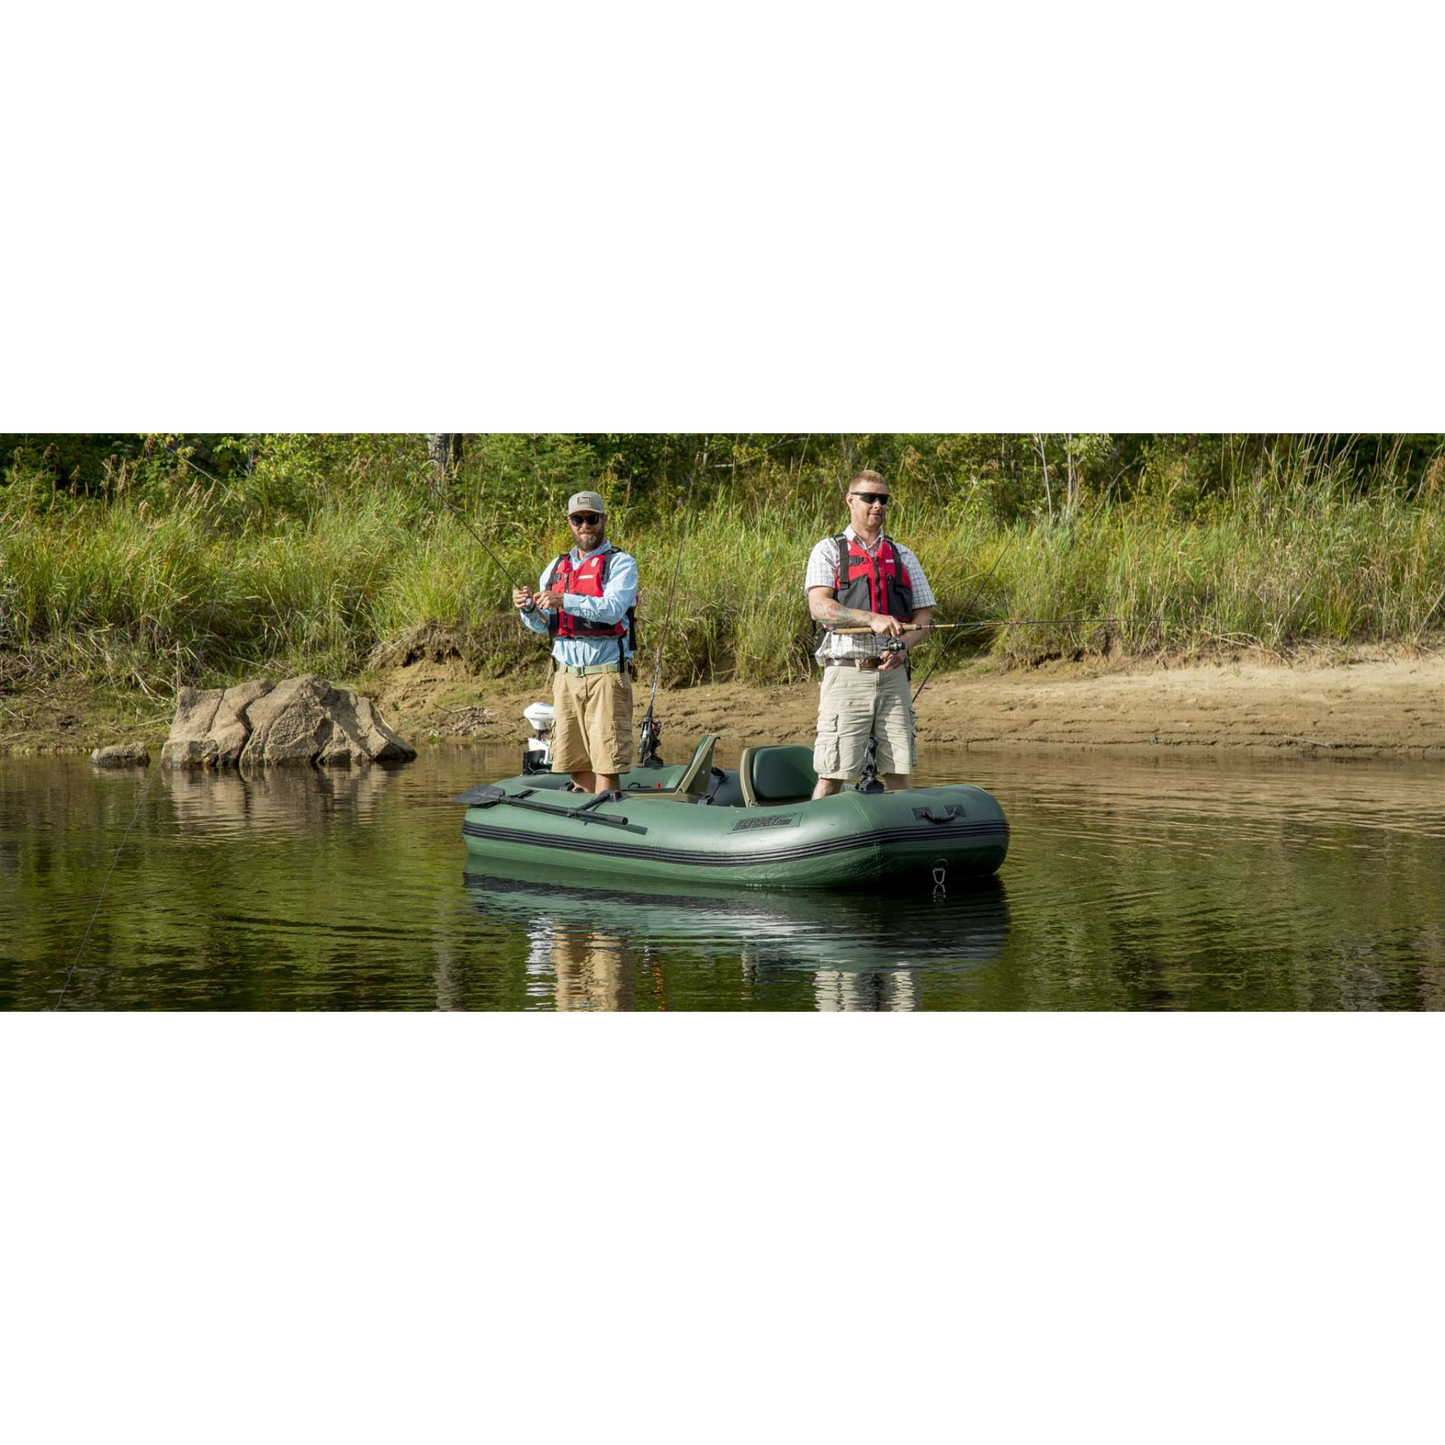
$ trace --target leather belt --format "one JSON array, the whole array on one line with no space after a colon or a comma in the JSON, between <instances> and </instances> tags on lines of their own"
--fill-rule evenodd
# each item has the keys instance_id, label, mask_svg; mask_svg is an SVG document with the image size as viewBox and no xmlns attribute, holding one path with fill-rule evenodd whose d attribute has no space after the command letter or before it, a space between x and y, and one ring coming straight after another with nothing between
<instances>
[{"instance_id":1,"label":"leather belt","mask_svg":"<svg viewBox=\"0 0 1445 1445\"><path fill-rule=\"evenodd\" d=\"M823 660L823 667L852 667L862 670L877 670L880 665L880 659L876 657L863 657L859 658L829 658Z\"/></svg>"}]
</instances>

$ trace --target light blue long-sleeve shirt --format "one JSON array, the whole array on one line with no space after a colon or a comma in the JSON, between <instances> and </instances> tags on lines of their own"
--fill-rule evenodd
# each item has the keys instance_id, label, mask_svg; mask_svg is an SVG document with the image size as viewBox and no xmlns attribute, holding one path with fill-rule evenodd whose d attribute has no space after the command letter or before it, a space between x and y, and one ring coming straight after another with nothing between
<instances>
[{"instance_id":1,"label":"light blue long-sleeve shirt","mask_svg":"<svg viewBox=\"0 0 1445 1445\"><path fill-rule=\"evenodd\" d=\"M638 568L633 556L613 547L603 594L595 598L572 593L565 594L563 610L591 623L605 625L625 620L628 611L635 603L638 590ZM557 661L573 666L584 666L617 661L617 639L613 637L559 637L553 638L552 655ZM545 633L548 629L551 609L538 608L532 612L519 611L522 622L534 632ZM574 569L612 544L604 542L600 547L584 553L573 547L570 554ZM555 561L540 574L538 590L546 590L550 584ZM623 640L628 658L633 654L631 629Z\"/></svg>"}]
</instances>

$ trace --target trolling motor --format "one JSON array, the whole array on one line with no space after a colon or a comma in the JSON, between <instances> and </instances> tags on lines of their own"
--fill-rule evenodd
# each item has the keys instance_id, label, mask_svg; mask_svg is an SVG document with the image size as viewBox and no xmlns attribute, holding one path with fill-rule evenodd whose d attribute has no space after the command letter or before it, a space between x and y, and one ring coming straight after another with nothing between
<instances>
[{"instance_id":1,"label":"trolling motor","mask_svg":"<svg viewBox=\"0 0 1445 1445\"><path fill-rule=\"evenodd\" d=\"M529 705L521 714L534 730L534 736L525 740L522 755L522 770L523 775L551 771L551 731L555 718L554 707L550 704L538 702Z\"/></svg>"},{"instance_id":2,"label":"trolling motor","mask_svg":"<svg viewBox=\"0 0 1445 1445\"><path fill-rule=\"evenodd\" d=\"M654 719L651 704L640 725L637 763L641 766L650 767L660 767L665 765L658 751L662 727L660 722Z\"/></svg>"}]
</instances>

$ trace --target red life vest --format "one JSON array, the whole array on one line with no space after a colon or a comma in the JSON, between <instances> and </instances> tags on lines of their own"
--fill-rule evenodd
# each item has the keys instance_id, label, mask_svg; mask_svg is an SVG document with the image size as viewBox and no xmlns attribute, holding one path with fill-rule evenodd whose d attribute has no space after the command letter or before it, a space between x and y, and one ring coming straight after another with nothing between
<instances>
[{"instance_id":1,"label":"red life vest","mask_svg":"<svg viewBox=\"0 0 1445 1445\"><path fill-rule=\"evenodd\" d=\"M554 561L549 580L550 590L598 598L604 595L608 565L614 549L609 543L603 550L574 567L570 552L563 553ZM559 608L552 609L548 622L549 633L555 637L618 638L619 662L625 664L626 656L622 639L628 636L635 652L635 606L629 609L625 620L612 624L595 623Z\"/></svg>"},{"instance_id":2,"label":"red life vest","mask_svg":"<svg viewBox=\"0 0 1445 1445\"><path fill-rule=\"evenodd\" d=\"M904 622L910 620L913 610L911 579L895 545L885 535L880 541L876 557L870 556L858 541L843 534L833 539L838 549L838 564L834 579L835 596L840 604L849 608L893 616Z\"/></svg>"}]
</instances>

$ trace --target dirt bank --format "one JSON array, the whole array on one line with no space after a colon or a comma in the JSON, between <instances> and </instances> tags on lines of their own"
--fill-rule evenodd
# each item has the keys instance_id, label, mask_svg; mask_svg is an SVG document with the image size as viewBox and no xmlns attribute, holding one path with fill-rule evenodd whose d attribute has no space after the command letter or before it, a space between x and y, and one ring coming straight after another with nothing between
<instances>
[{"instance_id":1,"label":"dirt bank","mask_svg":"<svg viewBox=\"0 0 1445 1445\"><path fill-rule=\"evenodd\" d=\"M1424 649L1394 646L1317 649L1289 658L1240 651L1209 659L1052 661L1013 670L989 664L932 679L918 704L920 742L980 748L1016 747L1250 750L1267 754L1445 759L1445 638ZM520 709L548 693L545 680L522 684L475 678L461 662L423 660L342 682L377 699L389 723L417 745L433 738L513 743L525 731ZM104 695L71 684L0 698L0 751L80 751L101 743L142 737L159 745L168 729L169 712L148 701ZM660 693L658 709L672 756L706 730L722 734L726 754L757 741L811 741L816 701L815 684L770 688L720 683Z\"/></svg>"},{"instance_id":2,"label":"dirt bank","mask_svg":"<svg viewBox=\"0 0 1445 1445\"><path fill-rule=\"evenodd\" d=\"M917 705L921 741L981 748L1046 747L1210 748L1445 759L1445 652L1382 647L1312 652L1286 662L1274 654L1235 654L1208 661L1048 662L1035 667L1001 670L992 665L932 679ZM370 681L387 715L405 733L511 741L521 735L520 708L546 694L544 688L482 690L447 664L421 662ZM668 737L689 742L702 731L719 731L732 749L763 741L811 741L816 708L816 685L767 688L722 683L661 693L658 708Z\"/></svg>"}]
</instances>

